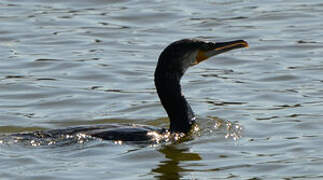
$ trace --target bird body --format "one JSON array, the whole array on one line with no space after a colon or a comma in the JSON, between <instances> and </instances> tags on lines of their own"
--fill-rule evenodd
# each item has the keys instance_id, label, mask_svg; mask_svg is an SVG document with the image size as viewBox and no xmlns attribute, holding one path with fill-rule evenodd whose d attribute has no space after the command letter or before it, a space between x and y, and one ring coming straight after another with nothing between
<instances>
[{"instance_id":1,"label":"bird body","mask_svg":"<svg viewBox=\"0 0 323 180\"><path fill-rule=\"evenodd\" d=\"M58 129L14 134L10 135L19 139L46 138L54 139L62 136L63 135L76 135L81 133L88 136L99 138L105 140L138 141L152 140L155 131L157 134L174 133L188 133L192 128L195 123L195 117L194 112L182 93L180 82L182 77L188 68L197 64L215 55L231 50L239 48L248 47L248 43L242 40L216 43L192 39L184 39L172 43L164 49L159 57L157 65L155 70L154 77L155 86L162 105L167 113L170 121L170 125L169 130L143 125L122 125L116 124L89 126L71 127L63 129Z\"/></svg>"}]
</instances>

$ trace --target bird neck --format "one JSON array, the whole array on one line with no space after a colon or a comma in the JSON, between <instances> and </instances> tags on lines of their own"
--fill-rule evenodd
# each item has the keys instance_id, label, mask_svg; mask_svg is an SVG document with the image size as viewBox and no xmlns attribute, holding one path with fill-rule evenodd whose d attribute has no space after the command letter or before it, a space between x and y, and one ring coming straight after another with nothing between
<instances>
[{"instance_id":1,"label":"bird neck","mask_svg":"<svg viewBox=\"0 0 323 180\"><path fill-rule=\"evenodd\" d=\"M186 100L184 96L181 92L181 88L180 81L182 74L178 73L179 74L171 74L163 72L161 76L158 72L155 72L155 83L156 89L160 99L161 103L166 111L170 120L170 132L181 132L185 133L189 132L191 128L195 121L195 117L191 107Z\"/></svg>"}]
</instances>

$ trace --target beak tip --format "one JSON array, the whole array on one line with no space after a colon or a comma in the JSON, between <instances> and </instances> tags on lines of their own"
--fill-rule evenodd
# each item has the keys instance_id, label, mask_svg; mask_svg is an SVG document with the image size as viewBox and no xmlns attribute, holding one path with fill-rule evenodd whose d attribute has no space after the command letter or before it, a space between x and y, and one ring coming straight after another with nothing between
<instances>
[{"instance_id":1,"label":"beak tip","mask_svg":"<svg viewBox=\"0 0 323 180\"><path fill-rule=\"evenodd\" d=\"M247 42L244 40L239 40L241 41L241 45L246 48L249 48L249 46L248 42Z\"/></svg>"},{"instance_id":2,"label":"beak tip","mask_svg":"<svg viewBox=\"0 0 323 180\"><path fill-rule=\"evenodd\" d=\"M249 48L249 44L245 41L245 48Z\"/></svg>"}]
</instances>

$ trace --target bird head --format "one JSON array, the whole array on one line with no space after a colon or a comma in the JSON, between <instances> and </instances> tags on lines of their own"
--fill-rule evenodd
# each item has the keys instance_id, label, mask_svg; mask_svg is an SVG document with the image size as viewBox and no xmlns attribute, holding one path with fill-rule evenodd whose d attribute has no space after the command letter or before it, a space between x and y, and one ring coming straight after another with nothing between
<instances>
[{"instance_id":1,"label":"bird head","mask_svg":"<svg viewBox=\"0 0 323 180\"><path fill-rule=\"evenodd\" d=\"M181 73L182 76L188 68L197 64L213 56L235 49L241 48L248 47L248 43L244 40L240 40L225 42L208 42L200 40L194 39L184 39L172 43L167 47L164 50L160 55L157 67L162 67L164 73Z\"/></svg>"}]
</instances>

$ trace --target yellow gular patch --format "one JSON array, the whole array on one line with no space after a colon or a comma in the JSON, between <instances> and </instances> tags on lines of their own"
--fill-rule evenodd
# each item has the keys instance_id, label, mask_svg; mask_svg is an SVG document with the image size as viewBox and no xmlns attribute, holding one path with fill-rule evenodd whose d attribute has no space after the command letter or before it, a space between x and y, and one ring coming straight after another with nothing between
<instances>
[{"instance_id":1,"label":"yellow gular patch","mask_svg":"<svg viewBox=\"0 0 323 180\"><path fill-rule=\"evenodd\" d=\"M194 63L194 65L199 63L204 60L208 58L205 54L205 53L206 52L202 51L199 50L197 54L196 59Z\"/></svg>"}]
</instances>

